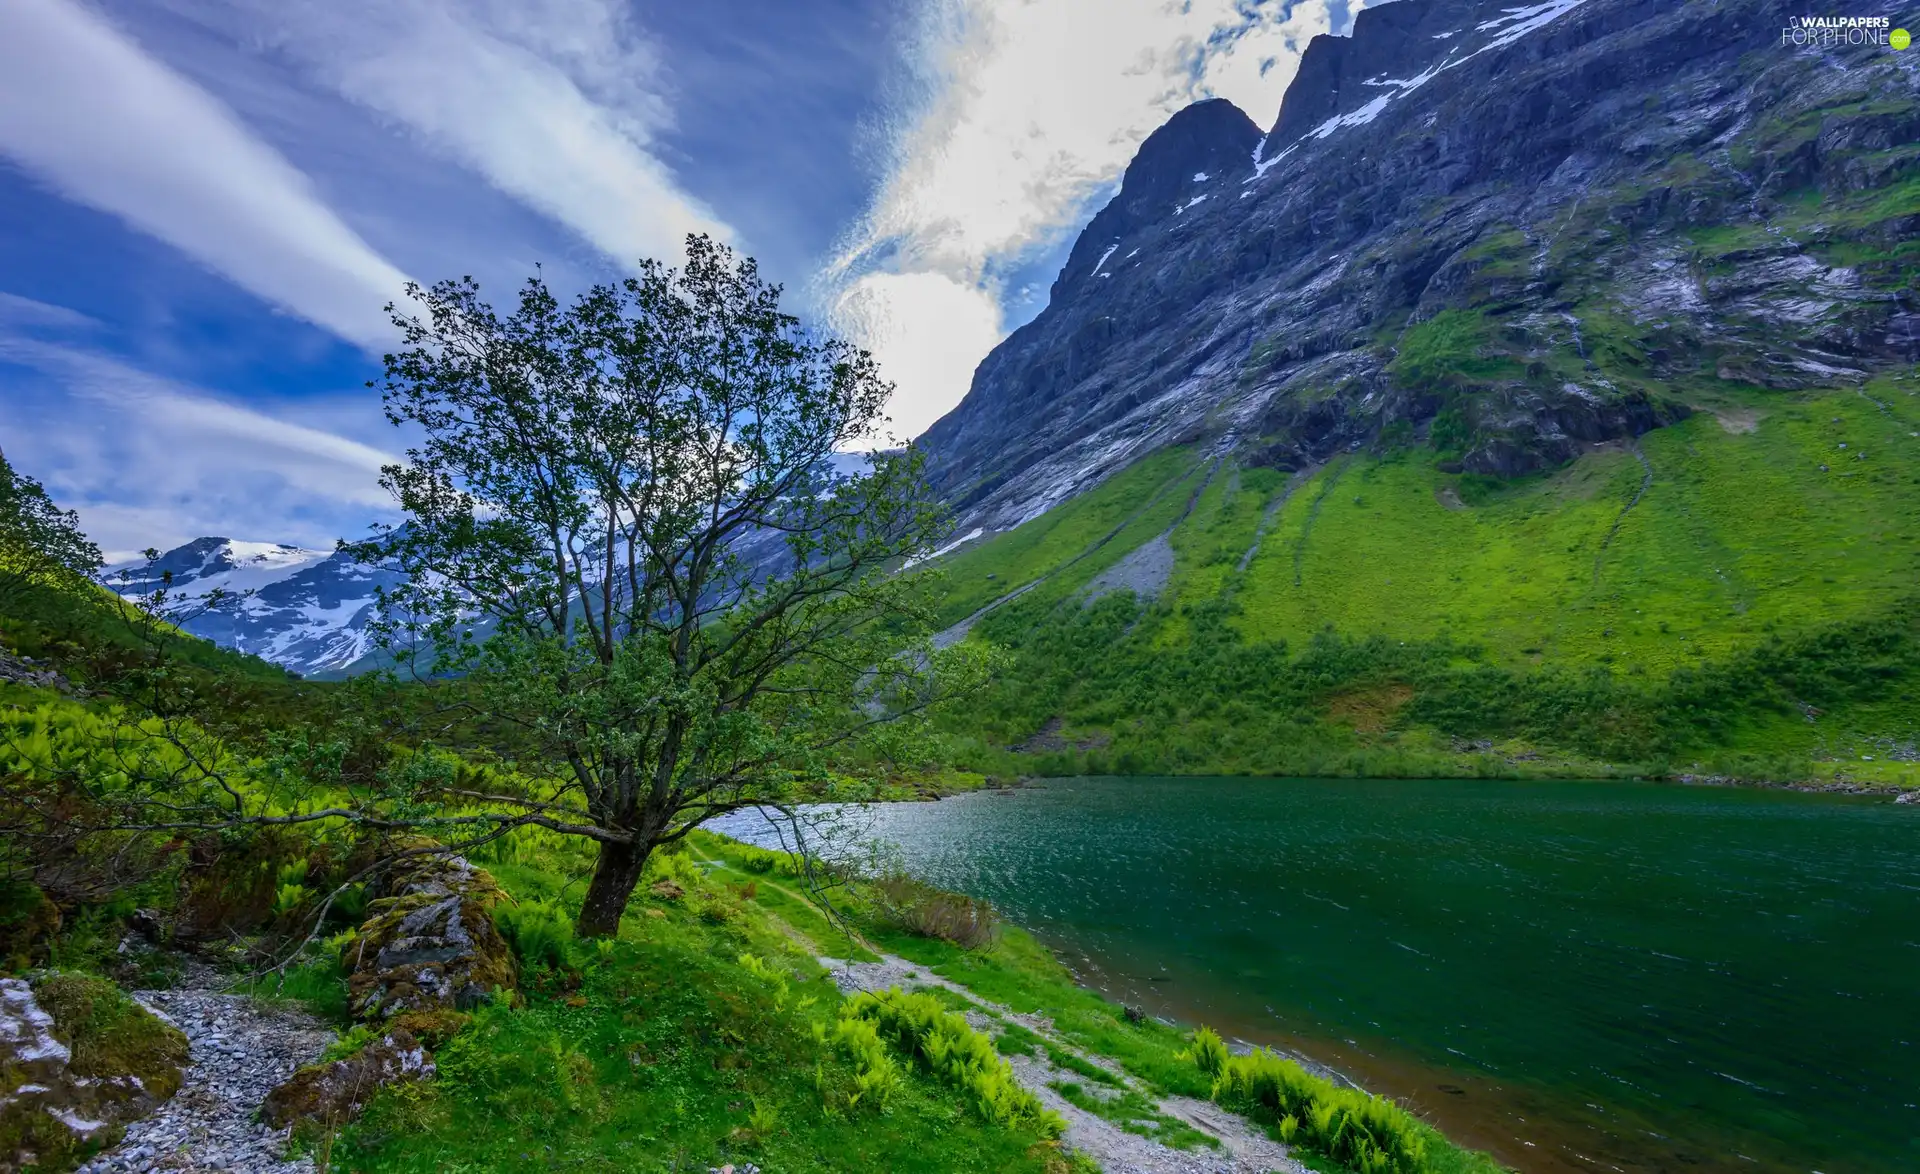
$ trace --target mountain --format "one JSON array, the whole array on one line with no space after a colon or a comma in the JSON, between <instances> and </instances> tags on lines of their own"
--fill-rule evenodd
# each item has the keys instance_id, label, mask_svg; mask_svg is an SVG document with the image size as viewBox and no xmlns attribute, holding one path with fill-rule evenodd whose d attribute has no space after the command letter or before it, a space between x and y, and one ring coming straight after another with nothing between
<instances>
[{"instance_id":1,"label":"mountain","mask_svg":"<svg viewBox=\"0 0 1920 1174\"><path fill-rule=\"evenodd\" d=\"M1799 10L1768 0L1675 4L1661 0L1402 0L1359 12L1351 37L1315 37L1268 133L1221 100L1184 109L1143 144L1114 199L1080 235L1043 311L984 360L964 401L924 435L937 485L987 534L1025 521L1167 444L1199 440L1289 470L1408 431L1464 470L1508 477L1562 466L1595 442L1623 441L1681 418L1719 390L1847 386L1915 359L1920 338L1912 291L1917 57L1880 47L1792 48L1781 41Z\"/></svg>"},{"instance_id":2,"label":"mountain","mask_svg":"<svg viewBox=\"0 0 1920 1174\"><path fill-rule=\"evenodd\" d=\"M988 355L963 402L923 437L934 483L956 507L961 544L939 561L948 585L946 642L980 634L1013 654L1003 678L948 724L985 769L1267 774L1638 771L1861 779L1920 759L1920 244L1920 57L1874 44L1793 43L1800 11L1769 1L1399 0L1360 12L1350 37L1316 37L1265 134L1225 102L1188 107L1142 144L1114 198L1077 240L1043 311Z\"/></svg>"},{"instance_id":3,"label":"mountain","mask_svg":"<svg viewBox=\"0 0 1920 1174\"><path fill-rule=\"evenodd\" d=\"M107 567L104 577L114 590L129 596L153 592L170 573L169 590L190 599L219 589L237 598L230 604L189 620L183 626L191 633L308 676L345 673L374 650L368 627L375 615L374 588L398 585L399 575L360 564L338 553L273 543L239 541L224 537L202 537L166 552L155 561L137 560Z\"/></svg>"}]
</instances>

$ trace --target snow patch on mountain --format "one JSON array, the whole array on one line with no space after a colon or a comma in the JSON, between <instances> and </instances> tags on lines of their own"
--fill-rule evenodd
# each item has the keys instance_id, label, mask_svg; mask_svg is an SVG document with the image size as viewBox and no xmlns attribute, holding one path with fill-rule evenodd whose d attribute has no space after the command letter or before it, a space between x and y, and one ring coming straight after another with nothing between
<instances>
[{"instance_id":1,"label":"snow patch on mountain","mask_svg":"<svg viewBox=\"0 0 1920 1174\"><path fill-rule=\"evenodd\" d=\"M218 607L184 621L185 630L226 647L254 655L304 675L351 672L375 651L371 625L378 616L377 589L400 584L399 573L361 564L343 554L285 544L205 536L152 559L123 562L107 568L104 581L130 599L150 595L164 585L173 603L191 605L219 591L227 597Z\"/></svg>"}]
</instances>

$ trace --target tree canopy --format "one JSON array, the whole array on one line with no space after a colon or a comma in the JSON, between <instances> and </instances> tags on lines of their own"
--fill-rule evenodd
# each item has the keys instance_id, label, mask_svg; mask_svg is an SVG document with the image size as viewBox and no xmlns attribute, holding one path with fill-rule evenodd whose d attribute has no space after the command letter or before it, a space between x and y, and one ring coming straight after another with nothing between
<instances>
[{"instance_id":1,"label":"tree canopy","mask_svg":"<svg viewBox=\"0 0 1920 1174\"><path fill-rule=\"evenodd\" d=\"M750 260L703 236L692 236L683 269L648 261L627 281L594 287L564 306L539 276L526 282L511 313L496 313L470 278L408 289L418 313L393 312L405 345L385 359L384 400L389 418L425 437L382 476L406 518L351 552L405 570L407 585L384 594L383 638L401 672L445 687L482 727L494 730L523 787L467 795L473 802L519 810L522 821L597 841L599 859L578 919L584 935L612 934L651 850L728 811L815 796L844 756L879 727L920 711L969 675L964 652L933 652L923 577L891 573L939 540L947 522L922 491L919 454L908 448L847 460L848 449L876 442L890 388L868 352L805 330Z\"/></svg>"},{"instance_id":2,"label":"tree canopy","mask_svg":"<svg viewBox=\"0 0 1920 1174\"><path fill-rule=\"evenodd\" d=\"M34 587L90 579L102 563L100 550L80 529L75 511L58 509L39 482L16 471L0 452L0 601L11 600L20 592Z\"/></svg>"}]
</instances>

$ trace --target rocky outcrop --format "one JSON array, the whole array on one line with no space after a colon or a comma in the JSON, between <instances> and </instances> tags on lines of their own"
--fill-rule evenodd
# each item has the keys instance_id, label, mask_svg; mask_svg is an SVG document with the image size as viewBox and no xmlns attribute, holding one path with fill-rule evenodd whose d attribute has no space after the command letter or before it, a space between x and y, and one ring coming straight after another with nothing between
<instances>
[{"instance_id":1,"label":"rocky outcrop","mask_svg":"<svg viewBox=\"0 0 1920 1174\"><path fill-rule=\"evenodd\" d=\"M179 1091L188 1057L187 1039L177 1028L158 1019L103 979L54 973L34 981L0 978L0 1171L32 1169L49 1172L72 1169L82 1158L117 1143L127 1124L148 1114Z\"/></svg>"},{"instance_id":2,"label":"rocky outcrop","mask_svg":"<svg viewBox=\"0 0 1920 1174\"><path fill-rule=\"evenodd\" d=\"M348 1057L303 1068L268 1094L261 1108L261 1119L275 1128L291 1129L305 1126L338 1127L356 1118L377 1090L387 1085L415 1081L433 1075L434 1065L425 1045L404 1027L394 1026Z\"/></svg>"},{"instance_id":3,"label":"rocky outcrop","mask_svg":"<svg viewBox=\"0 0 1920 1174\"><path fill-rule=\"evenodd\" d=\"M1141 148L1116 199L1082 233L1044 311L982 361L965 401L923 436L932 484L958 508L961 531L1015 526L1158 448L1194 440L1292 468L1367 446L1429 446L1435 460L1483 474L1512 475L1554 466L1599 441L1626 440L1684 416L1690 399L1845 384L1920 358L1920 297L1895 252L1920 223L1910 184L1920 169L1920 56L1867 46L1796 49L1778 43L1795 10L1778 0L1542 0L1405 0L1363 10L1351 36L1312 42L1270 133L1238 164L1245 122L1217 101L1181 113ZM1184 170L1203 151L1219 165Z\"/></svg>"},{"instance_id":4,"label":"rocky outcrop","mask_svg":"<svg viewBox=\"0 0 1920 1174\"><path fill-rule=\"evenodd\" d=\"M456 855L433 852L405 858L385 874L357 937L345 947L343 961L349 968L349 1007L357 1019L379 1026L375 1036L351 1055L303 1067L267 1094L260 1117L278 1129L314 1125L331 1128L355 1119L381 1087L429 1078L435 1071L431 1051L466 1024L464 1012L514 990L515 968L511 951L493 923L492 906L504 896L490 876ZM417 840L402 848L430 847Z\"/></svg>"},{"instance_id":5,"label":"rocky outcrop","mask_svg":"<svg viewBox=\"0 0 1920 1174\"><path fill-rule=\"evenodd\" d=\"M350 1006L356 1017L367 1020L385 1019L401 1012L472 1009L515 987L515 967L510 949L495 927L490 910L503 895L490 876L456 855L429 854L407 859L386 875L357 937L344 948L349 977Z\"/></svg>"}]
</instances>

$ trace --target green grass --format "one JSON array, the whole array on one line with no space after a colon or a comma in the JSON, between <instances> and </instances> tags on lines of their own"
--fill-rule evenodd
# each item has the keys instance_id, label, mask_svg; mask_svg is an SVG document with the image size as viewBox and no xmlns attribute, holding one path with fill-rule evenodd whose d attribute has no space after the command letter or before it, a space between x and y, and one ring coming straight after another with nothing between
<instances>
[{"instance_id":1,"label":"green grass","mask_svg":"<svg viewBox=\"0 0 1920 1174\"><path fill-rule=\"evenodd\" d=\"M1745 778L1845 778L1884 786L1920 783L1920 771L1874 750L1920 737L1920 704L1907 670L1877 664L1905 641L1899 621L1920 578L1920 387L1900 377L1854 389L1787 395L1720 384L1689 392L1701 410L1628 446L1606 445L1553 472L1506 481L1440 472L1426 448L1348 454L1322 467L1284 499L1244 573L1238 565L1287 480L1273 469L1227 468L1216 473L1171 537L1177 563L1166 595L1146 607L1115 597L1087 607L1072 597L1081 566L983 618L973 635L1011 649L1014 662L993 689L942 720L971 768L1006 773L1568 774L1723 773ZM1109 562L1158 532L1160 512L1191 497L1197 470L1169 492L1157 475L1113 480L1151 510L1100 554ZM1057 719L1062 739L1086 748L1026 754L1006 751ZM1828 689L1808 667L1828 654L1854 684Z\"/></svg>"},{"instance_id":2,"label":"green grass","mask_svg":"<svg viewBox=\"0 0 1920 1174\"><path fill-rule=\"evenodd\" d=\"M825 919L801 914L777 877L748 871L745 858L702 881L698 861L689 855L661 865L691 890L684 899L637 898L617 941L577 950L571 967L528 966L523 974L524 1005L489 1007L438 1052L435 1080L382 1092L362 1120L321 1146L336 1168L376 1171L584 1170L677 1171L750 1161L777 1171L1047 1171L1067 1168L1042 1124L1022 1121L1011 1127L986 1118L970 1094L902 1058L896 1087L883 1100L852 1100L858 1065L853 1055L824 1036L840 1013L841 999L786 917L826 937ZM541 853L523 853L520 861L497 866L502 886L521 903L551 900L565 888L570 863ZM758 883L752 898L739 893L748 878Z\"/></svg>"},{"instance_id":3,"label":"green grass","mask_svg":"<svg viewBox=\"0 0 1920 1174\"><path fill-rule=\"evenodd\" d=\"M942 611L944 622L956 621L1007 593L1055 571L1084 554L1144 509L1173 498L1174 484L1192 473L1196 460L1190 450L1175 448L1152 454L1092 490L1026 524L985 539L934 564L948 578ZM1108 542L1111 562L1132 548L1126 541ZM1167 521L1185 504L1183 498L1173 505Z\"/></svg>"},{"instance_id":4,"label":"green grass","mask_svg":"<svg viewBox=\"0 0 1920 1174\"><path fill-rule=\"evenodd\" d=\"M1401 334L1393 361L1388 366L1389 373L1406 385L1422 387L1466 387L1481 382L1517 377L1522 371L1518 363L1495 348L1495 322L1477 311L1449 309L1407 329Z\"/></svg>"},{"instance_id":5,"label":"green grass","mask_svg":"<svg viewBox=\"0 0 1920 1174\"><path fill-rule=\"evenodd\" d=\"M1502 1168L1485 1154L1463 1151L1395 1103L1311 1074L1292 1060L1259 1049L1245 1056L1230 1056L1217 1035L1203 1027L1195 1033L1189 1055L1198 1070L1210 1077L1212 1099L1269 1121L1283 1140L1320 1154L1342 1167L1368 1174L1496 1174Z\"/></svg>"},{"instance_id":6,"label":"green grass","mask_svg":"<svg viewBox=\"0 0 1920 1174\"><path fill-rule=\"evenodd\" d=\"M1161 1112L1143 1094L1130 1090L1117 1093L1091 1091L1075 1081L1056 1081L1049 1086L1071 1105L1117 1124L1123 1131L1153 1139L1173 1149L1218 1149L1221 1144L1218 1139Z\"/></svg>"},{"instance_id":7,"label":"green grass","mask_svg":"<svg viewBox=\"0 0 1920 1174\"><path fill-rule=\"evenodd\" d=\"M1115 1122L1124 1129L1178 1148L1207 1147L1213 1139L1156 1110L1147 1096L1176 1095L1207 1098L1215 1092L1214 1074L1194 1062L1190 1034L1154 1019L1130 1020L1124 1008L1077 984L1068 970L1030 935L1009 925L990 948L966 951L947 942L906 934L872 918L856 918L860 932L877 947L905 958L987 1002L1003 1006L1015 1014L1044 1014L1062 1039L1089 1054L1110 1060L1139 1082L1141 1090L1119 1090L1119 1081L1103 1068L1050 1043L1020 1024L1005 1024L993 1049L1004 1055L1045 1055L1051 1064L1079 1078L1057 1080L1052 1087L1071 1103ZM1500 1168L1483 1155L1457 1148L1429 1127L1414 1124L1427 1165L1415 1168L1422 1174L1492 1174ZM722 864L724 878L745 875L742 866L754 850L715 836L702 841L701 853ZM1399 1120L1406 1115L1385 1102L1348 1092L1339 1102L1349 1110ZM958 1006L951 992L927 988L925 1015L941 1005ZM1326 1167L1334 1172L1350 1168L1337 1162ZM1259 1117L1257 1104L1244 1105Z\"/></svg>"}]
</instances>

